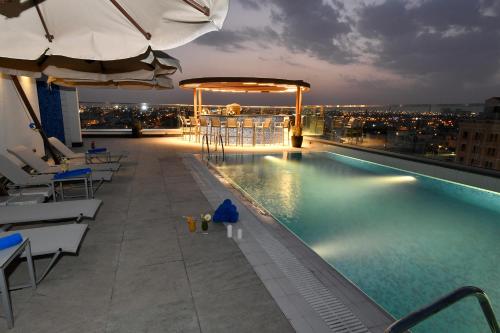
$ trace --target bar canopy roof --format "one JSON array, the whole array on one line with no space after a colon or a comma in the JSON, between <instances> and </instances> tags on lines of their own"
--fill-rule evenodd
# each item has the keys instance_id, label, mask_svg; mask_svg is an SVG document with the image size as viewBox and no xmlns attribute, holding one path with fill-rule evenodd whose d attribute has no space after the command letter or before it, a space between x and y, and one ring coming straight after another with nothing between
<instances>
[{"instance_id":1,"label":"bar canopy roof","mask_svg":"<svg viewBox=\"0 0 500 333\"><path fill-rule=\"evenodd\" d=\"M180 81L179 86L186 89L194 89L206 91L245 93L253 92L264 93L296 93L298 87L303 92L310 91L310 84L301 80L291 80L272 78L242 77L204 77L202 78L194 78Z\"/></svg>"}]
</instances>

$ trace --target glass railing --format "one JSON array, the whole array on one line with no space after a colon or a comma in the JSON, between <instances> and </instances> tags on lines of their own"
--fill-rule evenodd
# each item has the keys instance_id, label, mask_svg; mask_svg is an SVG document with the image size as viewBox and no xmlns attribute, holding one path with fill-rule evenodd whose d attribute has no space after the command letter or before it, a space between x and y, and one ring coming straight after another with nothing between
<instances>
[{"instance_id":1,"label":"glass railing","mask_svg":"<svg viewBox=\"0 0 500 333\"><path fill-rule=\"evenodd\" d=\"M454 163L469 167L476 167L496 170L500 169L496 157L500 152L500 135L490 132L486 127L477 131L486 131L483 136L484 142L464 144L460 136L460 124L478 123L484 106L480 104L423 105L304 105L302 113L302 123L303 135L324 139L339 144L352 145L362 148L369 148L447 163ZM80 116L82 128L87 130L104 129L129 129L139 122L143 129L168 129L181 127L180 116L188 117L193 115L193 106L186 104L122 104L80 103ZM241 115L288 115L293 122L296 108L288 106L241 106ZM216 115L225 113L226 105L203 105L203 114ZM484 123L488 126L497 128L500 119ZM465 154L474 148L474 154ZM478 147L467 147L472 144Z\"/></svg>"}]
</instances>

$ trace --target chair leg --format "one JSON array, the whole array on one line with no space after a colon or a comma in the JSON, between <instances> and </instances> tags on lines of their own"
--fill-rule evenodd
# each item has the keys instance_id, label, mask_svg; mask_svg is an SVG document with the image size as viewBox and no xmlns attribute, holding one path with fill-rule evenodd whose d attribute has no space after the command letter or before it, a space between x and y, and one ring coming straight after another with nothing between
<instances>
[{"instance_id":1,"label":"chair leg","mask_svg":"<svg viewBox=\"0 0 500 333\"><path fill-rule=\"evenodd\" d=\"M12 328L14 323L14 321L11 302L10 295L5 275L5 273L4 269L0 269L0 288L2 303L4 310L4 316L6 317L7 323L8 328Z\"/></svg>"}]
</instances>

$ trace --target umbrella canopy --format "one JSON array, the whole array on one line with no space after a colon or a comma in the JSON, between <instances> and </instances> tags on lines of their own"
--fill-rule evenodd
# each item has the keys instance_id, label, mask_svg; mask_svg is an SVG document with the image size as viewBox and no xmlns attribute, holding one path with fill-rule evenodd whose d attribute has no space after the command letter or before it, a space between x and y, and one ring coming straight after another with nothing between
<instances>
[{"instance_id":1,"label":"umbrella canopy","mask_svg":"<svg viewBox=\"0 0 500 333\"><path fill-rule=\"evenodd\" d=\"M122 87L144 87L171 89L173 85L171 79L167 77L181 69L179 61L166 53L161 51L148 50L145 54L135 57L126 59L105 61L76 59L60 56L51 56L45 55L36 60L23 60L0 57L0 72L12 75L23 75L38 78L44 75L48 76L50 82L67 86L86 86L103 87L107 86Z\"/></svg>"},{"instance_id":2,"label":"umbrella canopy","mask_svg":"<svg viewBox=\"0 0 500 333\"><path fill-rule=\"evenodd\" d=\"M48 82L57 85L67 87L78 87L95 88L118 89L150 90L155 90L174 89L173 81L168 77L162 75L151 80L118 80L102 81L82 80L60 79L49 77Z\"/></svg>"},{"instance_id":3,"label":"umbrella canopy","mask_svg":"<svg viewBox=\"0 0 500 333\"><path fill-rule=\"evenodd\" d=\"M229 0L87 0L33 0L29 1L13 0L0 0L0 23L0 57L33 60L38 59L43 55L54 55L80 59L103 60L111 60L131 58L143 54L150 48L156 50L166 50L183 45L208 32L221 29L227 13Z\"/></svg>"}]
</instances>

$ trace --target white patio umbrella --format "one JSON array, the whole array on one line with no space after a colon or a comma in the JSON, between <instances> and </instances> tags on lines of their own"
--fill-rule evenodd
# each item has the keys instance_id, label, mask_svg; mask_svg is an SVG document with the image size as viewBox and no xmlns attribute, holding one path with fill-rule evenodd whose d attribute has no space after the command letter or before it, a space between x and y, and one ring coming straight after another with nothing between
<instances>
[{"instance_id":1,"label":"white patio umbrella","mask_svg":"<svg viewBox=\"0 0 500 333\"><path fill-rule=\"evenodd\" d=\"M229 0L0 0L0 57L22 60L36 60L46 56L60 56L69 58L107 61L131 58L145 54L149 49L158 50L166 50L183 45L208 32L221 29L228 10ZM36 126L49 152L58 164L58 159L51 147L34 110L20 84L16 75L11 74L12 80Z\"/></svg>"},{"instance_id":2,"label":"white patio umbrella","mask_svg":"<svg viewBox=\"0 0 500 333\"><path fill-rule=\"evenodd\" d=\"M136 88L143 88L147 87L169 89L173 88L172 80L168 77L181 69L180 62L166 53L161 51L148 50L145 54L132 58L106 61L77 59L60 56L49 56L45 55L36 60L13 59L0 57L0 72L11 75L20 75L39 78L43 75L48 76L51 83L68 86L123 87Z\"/></svg>"},{"instance_id":3,"label":"white patio umbrella","mask_svg":"<svg viewBox=\"0 0 500 333\"><path fill-rule=\"evenodd\" d=\"M35 60L44 55L57 55L80 59L103 60L112 60L130 58L143 54L150 48L156 50L166 50L183 45L208 32L221 29L227 13L229 0L57 0L0 0L0 57Z\"/></svg>"}]
</instances>

